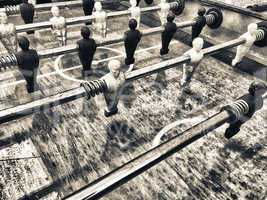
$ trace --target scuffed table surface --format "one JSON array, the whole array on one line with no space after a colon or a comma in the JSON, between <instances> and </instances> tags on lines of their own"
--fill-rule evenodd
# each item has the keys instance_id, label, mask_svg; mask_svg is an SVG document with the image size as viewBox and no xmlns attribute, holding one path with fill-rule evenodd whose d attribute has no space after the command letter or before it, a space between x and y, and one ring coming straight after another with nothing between
<instances>
[{"instance_id":1,"label":"scuffed table surface","mask_svg":"<svg viewBox=\"0 0 267 200\"><path fill-rule=\"evenodd\" d=\"M27 159L0 161L0 199L7 200L16 199L26 194L45 199L59 199L89 183L149 149L157 133L165 126L177 120L192 119L192 123L183 123L169 135L162 138L164 140L186 129L219 110L221 106L231 102L246 92L254 78L230 67L208 56L202 63L192 81L192 94L187 94L185 104L180 91L181 68L172 69L158 75L150 76L127 85L119 105L119 114L107 119L103 114L104 101L101 96L89 101L82 99L51 109L45 112L40 112L23 119L0 125L0 159L7 159L28 157ZM106 196L104 199L120 200L129 199L256 199L266 199L267 178L265 174L267 153L266 147L267 117L267 108L266 103L264 108L256 114L254 118L245 125L237 136L229 141L222 136L226 126L222 127L180 152ZM136 59L138 68L160 62L159 47L145 52L141 50L159 44L160 36L156 35L143 38ZM42 95L46 96L77 87L80 83L64 79L59 75L53 75L40 79ZM15 88L16 95L0 99L0 108L2 109L32 100L25 92L25 84L20 84ZM126 26L127 18L119 18L109 23L112 36L121 35ZM183 54L189 47L178 42L171 45L170 58ZM41 74L49 73L54 71L53 63L54 59L47 59L41 65ZM118 53L102 49L97 52L96 61L118 55ZM64 60L66 68L79 64L75 54L70 58ZM64 73L70 78L80 78L80 68ZM53 42L47 43L44 48L42 41L34 43L39 49L56 46ZM110 45L109 47L124 52L123 44ZM97 67L107 73L107 62L101 62ZM74 34L71 43L78 39L77 32L78 28L74 29Z\"/></svg>"}]
</instances>

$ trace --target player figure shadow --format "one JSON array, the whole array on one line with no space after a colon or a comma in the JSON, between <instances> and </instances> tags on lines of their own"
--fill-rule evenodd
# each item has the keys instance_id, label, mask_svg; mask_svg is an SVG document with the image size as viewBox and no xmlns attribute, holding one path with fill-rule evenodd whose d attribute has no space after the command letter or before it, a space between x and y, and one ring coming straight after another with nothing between
<instances>
[{"instance_id":1,"label":"player figure shadow","mask_svg":"<svg viewBox=\"0 0 267 200\"><path fill-rule=\"evenodd\" d=\"M122 88L121 87L120 94L120 100L125 107L129 109L132 108L133 103L136 99L137 93L136 95L136 90L134 85L133 82L126 82ZM129 68L129 66L128 66L124 64L122 65L122 69L125 73Z\"/></svg>"},{"instance_id":2,"label":"player figure shadow","mask_svg":"<svg viewBox=\"0 0 267 200\"><path fill-rule=\"evenodd\" d=\"M116 167L116 161L112 162L113 159L116 158L123 156L124 155L122 154L135 152L138 147L141 146L146 143L145 138L139 135L136 131L134 127L130 126L129 125L126 121L114 120L108 124L106 128L107 137L106 141L108 142L105 145L103 153L101 156L101 160L105 163L111 163L108 165Z\"/></svg>"},{"instance_id":3,"label":"player figure shadow","mask_svg":"<svg viewBox=\"0 0 267 200\"><path fill-rule=\"evenodd\" d=\"M126 83L120 91L120 100L126 109L128 109L132 108L133 104L133 103L136 99L137 97L135 96L137 96L135 88L132 82L126 82Z\"/></svg>"},{"instance_id":4,"label":"player figure shadow","mask_svg":"<svg viewBox=\"0 0 267 200\"><path fill-rule=\"evenodd\" d=\"M227 143L225 144L223 150L224 154L220 155L223 157L228 157L224 155L226 155L228 155L230 151L239 153L240 154L240 158L245 159L258 160L253 157L259 156L260 150L261 152L264 148L264 145L261 144L263 143L259 141L253 145L251 145L248 149L242 142L235 140L231 140ZM255 165L257 165L256 162ZM265 160L267 159L266 157Z\"/></svg>"},{"instance_id":5,"label":"player figure shadow","mask_svg":"<svg viewBox=\"0 0 267 200\"><path fill-rule=\"evenodd\" d=\"M11 136L4 138L0 139L0 150L7 148L15 144L20 144L20 143L25 141L29 139L30 137L31 139L31 132L29 131L25 131L21 132L16 132Z\"/></svg>"},{"instance_id":6,"label":"player figure shadow","mask_svg":"<svg viewBox=\"0 0 267 200\"><path fill-rule=\"evenodd\" d=\"M31 133L30 137L47 170L53 181L50 185L43 188L28 195L31 199L35 199L35 197L45 196L51 192L57 192L60 194L64 194L68 191L65 191L70 182L77 181L77 179L82 180L86 183L89 182L87 175L95 170L96 163L92 162L88 163L81 167L79 159L80 152L76 145L75 141L79 136L80 132L75 132L75 130L69 134L63 135L58 135L58 132L52 131L57 127L61 127L61 125L65 119L59 114L57 117L56 113L50 110L42 113L42 111L35 114L33 119ZM71 162L70 164L73 171L64 176L60 176L60 170L57 166L57 161L60 156L63 158L67 156L71 158ZM61 137L66 137L66 144L62 145L60 142ZM66 147L68 150L68 154L66 155L65 151ZM54 154L56 150L59 154Z\"/></svg>"},{"instance_id":7,"label":"player figure shadow","mask_svg":"<svg viewBox=\"0 0 267 200\"><path fill-rule=\"evenodd\" d=\"M84 98L82 105L82 110L81 114L85 117L91 122L93 123L96 117L101 110L98 106L96 102L96 99L94 98L87 99L85 96L85 100Z\"/></svg>"},{"instance_id":8,"label":"player figure shadow","mask_svg":"<svg viewBox=\"0 0 267 200\"><path fill-rule=\"evenodd\" d=\"M41 199L54 192L59 193L57 194L62 194L61 190L62 190L63 187L67 187L70 189L71 186L69 186L71 178L74 177L79 177L85 179L85 184L91 181L86 178L85 175L88 174L92 173L97 170L97 163L96 163L92 160L85 165L85 166L73 169L68 175L60 176L62 177L53 178L53 180L50 184L24 195L23 197L19 198L19 200L37 200ZM58 199L62 199L64 195L58 195ZM71 189L74 190L76 189Z\"/></svg>"},{"instance_id":9,"label":"player figure shadow","mask_svg":"<svg viewBox=\"0 0 267 200\"><path fill-rule=\"evenodd\" d=\"M163 71L158 73L154 82L154 83L153 87L155 88L158 95L161 95L163 90L166 89L167 89L167 83L168 85L167 78L165 71Z\"/></svg>"},{"instance_id":10,"label":"player figure shadow","mask_svg":"<svg viewBox=\"0 0 267 200\"><path fill-rule=\"evenodd\" d=\"M167 79L166 72L164 71L160 71L162 72L158 72L155 80L154 83L153 87L154 87L158 95L161 95L163 90L167 89L168 82ZM163 62L172 58L172 56L168 54L163 56L162 57L161 59L162 61Z\"/></svg>"},{"instance_id":11,"label":"player figure shadow","mask_svg":"<svg viewBox=\"0 0 267 200\"><path fill-rule=\"evenodd\" d=\"M245 180L237 183L236 182L235 178L231 175L233 170L236 170L241 167L241 170L245 162L250 161L248 162L253 162L253 165L258 166L265 164L263 158L266 162L266 158L260 152L264 150L264 145L259 141L251 146L247 147L240 141L234 139L227 142L223 148L219 151L218 151L220 159L211 165L211 169L207 171L207 172L194 187L197 188L201 187L201 185L205 185L207 189L216 193L225 193L229 194L229 183L248 191L253 191L251 184ZM233 152L241 154L235 157L230 163L224 161L229 159L229 154ZM230 193L232 199L238 199L239 193L232 189ZM262 199L261 194L256 192L253 192L253 197L256 199ZM196 166L200 164L197 163L192 163L192 166ZM197 193L193 195L200 195ZM240 176L239 179L243 179Z\"/></svg>"},{"instance_id":12,"label":"player figure shadow","mask_svg":"<svg viewBox=\"0 0 267 200\"><path fill-rule=\"evenodd\" d=\"M181 91L177 99L177 105L180 105L178 109L182 109L183 112L190 112L194 110L195 109L200 106L204 106L204 105L209 103L208 99L200 93L191 89L190 87L185 87L187 88L181 88L180 87ZM176 112L178 112L177 110Z\"/></svg>"}]
</instances>

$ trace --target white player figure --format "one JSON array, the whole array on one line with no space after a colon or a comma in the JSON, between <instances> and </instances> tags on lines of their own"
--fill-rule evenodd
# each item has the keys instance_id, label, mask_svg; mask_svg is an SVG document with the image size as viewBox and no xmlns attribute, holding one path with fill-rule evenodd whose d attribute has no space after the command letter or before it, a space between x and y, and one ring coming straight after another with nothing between
<instances>
[{"instance_id":1,"label":"white player figure","mask_svg":"<svg viewBox=\"0 0 267 200\"><path fill-rule=\"evenodd\" d=\"M139 29L141 17L141 12L140 7L136 6L137 5L137 1L135 0L130 0L131 7L129 9L131 13L130 19L135 19L137 22L137 29Z\"/></svg>"},{"instance_id":2,"label":"white player figure","mask_svg":"<svg viewBox=\"0 0 267 200\"><path fill-rule=\"evenodd\" d=\"M2 43L9 53L15 53L17 50L17 39L16 28L14 24L10 23L8 23L8 18L6 14L7 13L1 12L0 15L0 39Z\"/></svg>"},{"instance_id":3,"label":"white player figure","mask_svg":"<svg viewBox=\"0 0 267 200\"><path fill-rule=\"evenodd\" d=\"M198 37L199 38L194 39L192 43L193 48L183 54L190 57L190 63L186 64L183 65L183 76L180 83L182 88L188 86L195 71L199 65L204 56L202 49L204 44L204 40L203 39Z\"/></svg>"},{"instance_id":4,"label":"white player figure","mask_svg":"<svg viewBox=\"0 0 267 200\"><path fill-rule=\"evenodd\" d=\"M117 107L121 90L121 89L125 82L125 74L122 72L121 67L121 62L118 60L112 60L108 63L108 67L110 71L110 72L101 78L101 79L105 81L107 85L108 90L109 91L104 93L105 100L107 104L107 108L105 110L105 116L107 117L117 113L118 112L118 108Z\"/></svg>"},{"instance_id":5,"label":"white player figure","mask_svg":"<svg viewBox=\"0 0 267 200\"><path fill-rule=\"evenodd\" d=\"M93 16L95 17L95 22L93 24L96 30L97 31L98 31L103 38L105 38L107 33L107 21L106 23L107 16L106 12L102 10L102 6L101 2L96 2L94 8L95 6L95 12L93 12Z\"/></svg>"},{"instance_id":6,"label":"white player figure","mask_svg":"<svg viewBox=\"0 0 267 200\"><path fill-rule=\"evenodd\" d=\"M53 16L50 20L50 21L52 24L52 32L58 40L61 46L63 46L67 44L67 34L66 21L64 17L62 16L60 16L60 11L58 7L57 6L53 6L51 9L51 12Z\"/></svg>"},{"instance_id":7,"label":"white player figure","mask_svg":"<svg viewBox=\"0 0 267 200\"><path fill-rule=\"evenodd\" d=\"M257 36L258 25L254 23L248 25L248 32L247 32L240 36L240 38L242 38L246 40L246 42L245 43L238 46L237 48L236 55L232 62L232 66L235 66L242 61L243 57L244 58L251 48L256 40L257 40Z\"/></svg>"},{"instance_id":8,"label":"white player figure","mask_svg":"<svg viewBox=\"0 0 267 200\"><path fill-rule=\"evenodd\" d=\"M36 5L36 0L29 0L28 2L34 5Z\"/></svg>"},{"instance_id":9,"label":"white player figure","mask_svg":"<svg viewBox=\"0 0 267 200\"><path fill-rule=\"evenodd\" d=\"M159 5L160 9L161 8L159 12L160 19L162 27L166 22L167 24L167 17L170 10L170 4L165 0L161 0L160 4Z\"/></svg>"}]
</instances>

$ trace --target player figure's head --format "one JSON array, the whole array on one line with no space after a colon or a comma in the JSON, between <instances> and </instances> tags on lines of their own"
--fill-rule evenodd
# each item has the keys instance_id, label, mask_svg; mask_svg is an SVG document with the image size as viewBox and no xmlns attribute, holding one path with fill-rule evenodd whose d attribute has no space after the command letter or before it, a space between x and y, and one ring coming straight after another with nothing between
<instances>
[{"instance_id":1,"label":"player figure's head","mask_svg":"<svg viewBox=\"0 0 267 200\"><path fill-rule=\"evenodd\" d=\"M192 43L192 47L197 51L201 51L204 45L204 40L202 38L198 37L194 39Z\"/></svg>"},{"instance_id":2,"label":"player figure's head","mask_svg":"<svg viewBox=\"0 0 267 200\"><path fill-rule=\"evenodd\" d=\"M137 26L137 21L134 19L130 19L129 21L129 25L128 23L130 30L136 30Z\"/></svg>"},{"instance_id":3,"label":"player figure's head","mask_svg":"<svg viewBox=\"0 0 267 200\"><path fill-rule=\"evenodd\" d=\"M102 6L101 2L97 1L99 2L96 2L94 6L96 11L101 11L102 10Z\"/></svg>"},{"instance_id":4,"label":"player figure's head","mask_svg":"<svg viewBox=\"0 0 267 200\"><path fill-rule=\"evenodd\" d=\"M137 6L137 0L130 0L130 5L133 7Z\"/></svg>"},{"instance_id":5,"label":"player figure's head","mask_svg":"<svg viewBox=\"0 0 267 200\"><path fill-rule=\"evenodd\" d=\"M264 95L267 91L267 84L263 83L265 82L259 81L256 81L252 82L249 88L249 93L254 96L260 96Z\"/></svg>"},{"instance_id":6,"label":"player figure's head","mask_svg":"<svg viewBox=\"0 0 267 200\"><path fill-rule=\"evenodd\" d=\"M167 22L173 22L175 18L175 16L173 12L169 12L169 14L167 16Z\"/></svg>"},{"instance_id":7,"label":"player figure's head","mask_svg":"<svg viewBox=\"0 0 267 200\"><path fill-rule=\"evenodd\" d=\"M51 11L52 15L55 17L59 17L60 15L60 11L58 7L56 6L52 6Z\"/></svg>"},{"instance_id":8,"label":"player figure's head","mask_svg":"<svg viewBox=\"0 0 267 200\"><path fill-rule=\"evenodd\" d=\"M28 3L28 0L22 0L22 3Z\"/></svg>"},{"instance_id":9,"label":"player figure's head","mask_svg":"<svg viewBox=\"0 0 267 200\"><path fill-rule=\"evenodd\" d=\"M83 26L81 29L81 34L84 39L89 39L91 34L91 31L90 30L87 26Z\"/></svg>"},{"instance_id":10,"label":"player figure's head","mask_svg":"<svg viewBox=\"0 0 267 200\"><path fill-rule=\"evenodd\" d=\"M6 13L5 12L1 12L0 15L0 20L1 24L7 24L8 22L8 18Z\"/></svg>"},{"instance_id":11,"label":"player figure's head","mask_svg":"<svg viewBox=\"0 0 267 200\"><path fill-rule=\"evenodd\" d=\"M110 71L115 78L119 78L118 77L121 71L121 63L120 61L115 59L116 60L112 60L108 63L108 67Z\"/></svg>"},{"instance_id":12,"label":"player figure's head","mask_svg":"<svg viewBox=\"0 0 267 200\"><path fill-rule=\"evenodd\" d=\"M200 7L198 10L198 15L200 16L204 16L206 12L206 9L204 7Z\"/></svg>"},{"instance_id":13,"label":"player figure's head","mask_svg":"<svg viewBox=\"0 0 267 200\"><path fill-rule=\"evenodd\" d=\"M161 0L161 3L166 3L166 0Z\"/></svg>"},{"instance_id":14,"label":"player figure's head","mask_svg":"<svg viewBox=\"0 0 267 200\"><path fill-rule=\"evenodd\" d=\"M248 31L251 35L255 34L258 28L258 25L256 23L252 23L248 25Z\"/></svg>"},{"instance_id":15,"label":"player figure's head","mask_svg":"<svg viewBox=\"0 0 267 200\"><path fill-rule=\"evenodd\" d=\"M24 36L20 36L19 38L18 36L18 44L21 49L25 51L25 50L29 50L30 43L28 39Z\"/></svg>"}]
</instances>

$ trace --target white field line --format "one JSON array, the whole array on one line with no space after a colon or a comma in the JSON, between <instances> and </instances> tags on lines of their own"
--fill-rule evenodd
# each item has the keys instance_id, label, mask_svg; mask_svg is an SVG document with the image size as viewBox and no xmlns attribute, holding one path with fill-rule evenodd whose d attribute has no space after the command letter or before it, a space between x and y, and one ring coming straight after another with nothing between
<instances>
[{"instance_id":1,"label":"white field line","mask_svg":"<svg viewBox=\"0 0 267 200\"><path fill-rule=\"evenodd\" d=\"M155 148L157 146L161 144L161 140L163 136L170 132L170 130L183 124L190 123L194 124L198 123L203 120L205 119L202 117L195 117L193 118L180 120L173 122L166 126L156 135L152 141L151 148Z\"/></svg>"}]
</instances>

